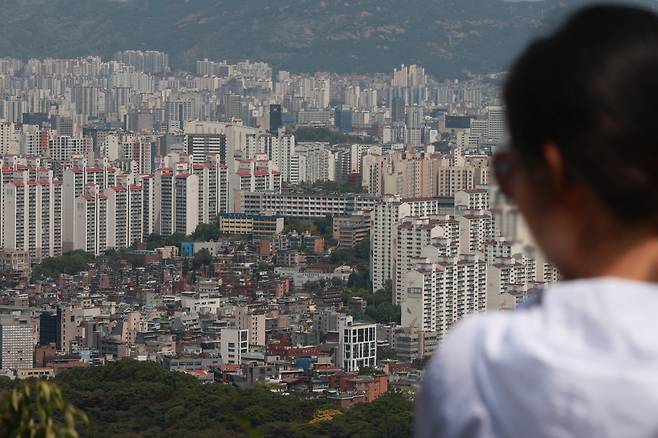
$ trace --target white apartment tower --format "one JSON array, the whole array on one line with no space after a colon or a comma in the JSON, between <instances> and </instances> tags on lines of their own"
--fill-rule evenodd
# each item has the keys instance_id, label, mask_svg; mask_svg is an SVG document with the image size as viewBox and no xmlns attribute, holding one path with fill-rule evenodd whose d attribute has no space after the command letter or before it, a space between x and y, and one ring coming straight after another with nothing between
<instances>
[{"instance_id":1,"label":"white apartment tower","mask_svg":"<svg viewBox=\"0 0 658 438\"><path fill-rule=\"evenodd\" d=\"M131 185L127 187L119 186L108 187L105 191L107 198L107 205L108 209L107 220L107 248L126 248L137 242L143 241L143 199L142 186L136 185Z\"/></svg>"},{"instance_id":2,"label":"white apartment tower","mask_svg":"<svg viewBox=\"0 0 658 438\"><path fill-rule=\"evenodd\" d=\"M406 291L404 287L404 279L407 273L411 268L413 260L421 255L422 251L426 246L430 245L433 239L444 236L444 232L437 219L409 217L403 219L397 228L397 243L395 247L393 291L393 300L394 304L399 304L405 299Z\"/></svg>"},{"instance_id":3,"label":"white apartment tower","mask_svg":"<svg viewBox=\"0 0 658 438\"><path fill-rule=\"evenodd\" d=\"M103 193L99 193L92 191L76 199L75 213L77 226L75 230L73 246L74 249L81 249L91 254L98 255L104 253L107 249L108 212L107 207L107 196Z\"/></svg>"},{"instance_id":4,"label":"white apartment tower","mask_svg":"<svg viewBox=\"0 0 658 438\"><path fill-rule=\"evenodd\" d=\"M170 235L175 233L192 234L199 223L199 201L198 197L199 185L199 176L185 172L176 174L173 169L164 168L157 171L155 177L155 232L162 235Z\"/></svg>"},{"instance_id":5,"label":"white apartment tower","mask_svg":"<svg viewBox=\"0 0 658 438\"><path fill-rule=\"evenodd\" d=\"M107 165L99 167L89 167L84 165L79 167L72 167L65 169L63 174L62 195L62 219L63 249L65 252L74 249L74 239L77 228L77 217L75 213L76 207L76 200L80 197L85 194L87 187L93 186L97 187L98 192L102 192L108 187L117 185L115 169Z\"/></svg>"},{"instance_id":6,"label":"white apartment tower","mask_svg":"<svg viewBox=\"0 0 658 438\"><path fill-rule=\"evenodd\" d=\"M292 158L295 154L295 139L294 135L286 134L280 134L279 136L263 135L259 137L259 148L258 152L266 153L269 160L273 161L274 165L280 170L284 181L290 182L291 172L290 166Z\"/></svg>"},{"instance_id":7,"label":"white apartment tower","mask_svg":"<svg viewBox=\"0 0 658 438\"><path fill-rule=\"evenodd\" d=\"M54 160L63 161L69 160L76 156L80 156L85 155L88 151L92 149L92 142L90 138L76 138L68 136L58 136L49 140L49 148L50 158Z\"/></svg>"},{"instance_id":8,"label":"white apartment tower","mask_svg":"<svg viewBox=\"0 0 658 438\"><path fill-rule=\"evenodd\" d=\"M12 122L4 120L0 120L0 153L3 155L14 154L18 153L19 146L16 137L15 125Z\"/></svg>"},{"instance_id":9,"label":"white apartment tower","mask_svg":"<svg viewBox=\"0 0 658 438\"><path fill-rule=\"evenodd\" d=\"M227 167L218 161L211 161L200 164L192 164L193 174L198 177L199 185L198 195L199 211L199 223L208 223L214 220L219 213L228 211L229 201L228 178Z\"/></svg>"},{"instance_id":10,"label":"white apartment tower","mask_svg":"<svg viewBox=\"0 0 658 438\"><path fill-rule=\"evenodd\" d=\"M408 272L405 280L407 291L405 299L402 303L402 326L430 332L437 332L440 340L452 325L470 313L486 311L487 301L487 270L486 263L476 255L463 255L459 257L444 257L440 256L428 257L424 263L420 263L412 270Z\"/></svg>"},{"instance_id":11,"label":"white apartment tower","mask_svg":"<svg viewBox=\"0 0 658 438\"><path fill-rule=\"evenodd\" d=\"M39 261L46 257L62 255L62 198L61 183L57 180L48 179L33 181L21 180L12 181L4 186L4 245L5 249L22 250L27 252L32 260Z\"/></svg>"},{"instance_id":12,"label":"white apartment tower","mask_svg":"<svg viewBox=\"0 0 658 438\"><path fill-rule=\"evenodd\" d=\"M149 174L141 174L136 179L136 183L142 187L142 233L145 238L154 233L155 207L155 190L154 177Z\"/></svg>"},{"instance_id":13,"label":"white apartment tower","mask_svg":"<svg viewBox=\"0 0 658 438\"><path fill-rule=\"evenodd\" d=\"M423 217L440 214L443 206L441 199L437 198L416 198L402 199L398 196L385 196L382 200L373 210L371 217L371 265L370 277L372 282L373 292L384 288L388 280L394 280L395 262L398 235L397 228L403 218L412 216Z\"/></svg>"}]
</instances>

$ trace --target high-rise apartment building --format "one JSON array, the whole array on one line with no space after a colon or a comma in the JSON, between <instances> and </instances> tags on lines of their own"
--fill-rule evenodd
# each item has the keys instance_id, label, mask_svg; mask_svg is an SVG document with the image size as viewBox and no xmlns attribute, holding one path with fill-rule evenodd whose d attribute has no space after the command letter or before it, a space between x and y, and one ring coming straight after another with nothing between
<instances>
[{"instance_id":1,"label":"high-rise apartment building","mask_svg":"<svg viewBox=\"0 0 658 438\"><path fill-rule=\"evenodd\" d=\"M397 234L394 259L393 298L394 304L399 304L406 299L406 291L404 287L404 278L411 267L414 259L420 256L424 248L430 244L432 240L438 237L444 237L444 232L437 219L410 217L403 218L397 227Z\"/></svg>"},{"instance_id":2,"label":"high-rise apartment building","mask_svg":"<svg viewBox=\"0 0 658 438\"><path fill-rule=\"evenodd\" d=\"M208 161L208 155L219 155L221 163L225 164L232 158L231 154L227 154L227 144L226 135L222 134L187 134L184 138L186 152L193 157L193 162L198 164Z\"/></svg>"},{"instance_id":3,"label":"high-rise apartment building","mask_svg":"<svg viewBox=\"0 0 658 438\"><path fill-rule=\"evenodd\" d=\"M116 170L111 166L104 164L100 166L92 167L88 166L83 162L81 166L74 166L66 168L63 172L62 191L62 247L64 252L71 251L74 247L74 236L78 228L76 212L76 200L87 192L88 188L92 186L96 187L97 192L101 193L108 187L117 185L117 181Z\"/></svg>"},{"instance_id":4,"label":"high-rise apartment building","mask_svg":"<svg viewBox=\"0 0 658 438\"><path fill-rule=\"evenodd\" d=\"M449 198L417 198L403 199L398 196L385 196L379 204L375 206L371 214L372 221L371 234L371 258L370 275L373 291L383 289L388 281L392 281L394 277L398 234L397 228L403 218L414 216L420 217L440 214L442 210L453 205L453 200Z\"/></svg>"},{"instance_id":5,"label":"high-rise apartment building","mask_svg":"<svg viewBox=\"0 0 658 438\"><path fill-rule=\"evenodd\" d=\"M406 113L406 135L405 144L417 147L422 145L422 136L423 114L423 108L417 105L408 106Z\"/></svg>"},{"instance_id":6,"label":"high-rise apartment building","mask_svg":"<svg viewBox=\"0 0 658 438\"><path fill-rule=\"evenodd\" d=\"M98 193L95 185L92 190L76 199L75 208L75 221L77 225L74 231L73 249L81 249L93 255L99 255L105 252L108 247L108 209L107 196L103 193Z\"/></svg>"},{"instance_id":7,"label":"high-rise apartment building","mask_svg":"<svg viewBox=\"0 0 658 438\"><path fill-rule=\"evenodd\" d=\"M257 153L264 153L267 157L281 173L284 181L290 182L291 174L291 163L292 159L295 155L296 149L296 144L294 135L287 134L283 134L278 136L268 135L262 135L258 137L258 148Z\"/></svg>"},{"instance_id":8,"label":"high-rise apartment building","mask_svg":"<svg viewBox=\"0 0 658 438\"><path fill-rule=\"evenodd\" d=\"M49 146L48 148L51 160L65 161L70 160L76 156L85 156L93 147L91 138L77 138L68 136L60 135L49 140Z\"/></svg>"},{"instance_id":9,"label":"high-rise apartment building","mask_svg":"<svg viewBox=\"0 0 658 438\"><path fill-rule=\"evenodd\" d=\"M169 71L169 61L168 54L158 51L125 50L116 53L114 59L124 64L134 67L135 71L139 72L155 74L162 74Z\"/></svg>"},{"instance_id":10,"label":"high-rise apartment building","mask_svg":"<svg viewBox=\"0 0 658 438\"><path fill-rule=\"evenodd\" d=\"M471 313L485 311L487 303L487 270L486 263L476 255L462 255L458 257L437 256L429 256L424 262L418 264L407 273L405 281L407 290L405 298L402 302L402 326L411 327L428 332L436 332L441 339L454 323Z\"/></svg>"},{"instance_id":11,"label":"high-rise apartment building","mask_svg":"<svg viewBox=\"0 0 658 438\"><path fill-rule=\"evenodd\" d=\"M14 123L8 121L0 120L0 151L2 155L12 154L16 154L19 150L19 146L17 141L15 127Z\"/></svg>"},{"instance_id":12,"label":"high-rise apartment building","mask_svg":"<svg viewBox=\"0 0 658 438\"><path fill-rule=\"evenodd\" d=\"M13 181L5 185L3 194L4 202L4 247L7 249L27 251L32 261L40 261L44 258L62 255L62 190L60 181L45 176L46 179L32 180L25 179Z\"/></svg>"},{"instance_id":13,"label":"high-rise apartment building","mask_svg":"<svg viewBox=\"0 0 658 438\"><path fill-rule=\"evenodd\" d=\"M155 232L162 235L170 235L176 233L188 235L193 233L199 222L199 202L198 198L199 182L198 176L183 170L179 173L170 168L163 168L156 171L155 180Z\"/></svg>"},{"instance_id":14,"label":"high-rise apartment building","mask_svg":"<svg viewBox=\"0 0 658 438\"><path fill-rule=\"evenodd\" d=\"M282 174L276 166L274 166L272 161L267 159L266 154L257 154L253 160L240 160L235 163L236 169L231 187L246 192L280 192L282 186L283 178ZM294 162L288 162L288 173L292 169L296 171L296 166Z\"/></svg>"},{"instance_id":15,"label":"high-rise apartment building","mask_svg":"<svg viewBox=\"0 0 658 438\"><path fill-rule=\"evenodd\" d=\"M199 184L198 196L199 200L199 223L208 223L214 220L219 213L228 211L230 203L230 196L228 172L228 168L219 161L219 156L215 156L215 161L209 161L202 164L193 164L193 173L198 176Z\"/></svg>"},{"instance_id":16,"label":"high-rise apartment building","mask_svg":"<svg viewBox=\"0 0 658 438\"><path fill-rule=\"evenodd\" d=\"M317 181L335 181L336 177L335 173L335 158L330 150L327 143L298 143L295 147L295 154L304 158L305 170L305 177L304 182L313 183Z\"/></svg>"},{"instance_id":17,"label":"high-rise apartment building","mask_svg":"<svg viewBox=\"0 0 658 438\"><path fill-rule=\"evenodd\" d=\"M129 248L132 244L143 241L143 195L142 191L143 187L139 185L130 185L126 187L122 186L115 186L109 187L104 191L107 198L107 248Z\"/></svg>"},{"instance_id":18,"label":"high-rise apartment building","mask_svg":"<svg viewBox=\"0 0 658 438\"><path fill-rule=\"evenodd\" d=\"M168 129L182 129L187 121L193 120L193 112L192 101L189 99L174 99L166 102L165 109L165 121Z\"/></svg>"}]
</instances>

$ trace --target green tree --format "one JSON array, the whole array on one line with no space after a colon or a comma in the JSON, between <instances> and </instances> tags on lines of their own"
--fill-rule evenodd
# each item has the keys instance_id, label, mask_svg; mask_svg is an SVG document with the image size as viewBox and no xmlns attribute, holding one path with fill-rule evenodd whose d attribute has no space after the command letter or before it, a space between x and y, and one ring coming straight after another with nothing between
<instances>
[{"instance_id":1,"label":"green tree","mask_svg":"<svg viewBox=\"0 0 658 438\"><path fill-rule=\"evenodd\" d=\"M148 249L153 249L160 248L166 246L173 246L180 247L181 243L191 240L191 236L187 236L182 233L175 233L168 236L164 236L157 234L151 234L145 238L145 242Z\"/></svg>"},{"instance_id":2,"label":"green tree","mask_svg":"<svg viewBox=\"0 0 658 438\"><path fill-rule=\"evenodd\" d=\"M366 137L344 134L332 129L326 128L298 127L294 133L297 142L327 142L331 144L354 144L358 143L363 144L373 144L377 143L377 139L370 137Z\"/></svg>"},{"instance_id":3,"label":"green tree","mask_svg":"<svg viewBox=\"0 0 658 438\"><path fill-rule=\"evenodd\" d=\"M93 431L98 437L131 436L157 437L166 436L222 437L269 436L294 437L343 437L360 436L411 437L412 403L406 397L396 394L387 394L369 405L362 405L346 410L338 410L343 413L321 421L314 421L319 411L338 408L321 399L305 399L292 394L286 396L273 392L267 386L243 389L224 384L204 385L194 377L178 372L172 372L155 363L125 360L103 366L67 370L56 377L54 381L69 402L77 406L83 406ZM65 411L60 408L54 408L55 427L67 427ZM9 398L0 392L0 421L4 421ZM35 407L32 411L35 426L39 424L38 412ZM84 420L76 416L73 426L83 426ZM6 429L0 429L0 436L11 436ZM14 435L19 437L36 435Z\"/></svg>"},{"instance_id":4,"label":"green tree","mask_svg":"<svg viewBox=\"0 0 658 438\"><path fill-rule=\"evenodd\" d=\"M89 263L94 262L95 258L92 254L80 250L64 253L62 256L46 258L38 265L33 270L33 279L37 280L41 279L58 277L62 273L73 275L87 269Z\"/></svg>"},{"instance_id":5,"label":"green tree","mask_svg":"<svg viewBox=\"0 0 658 438\"><path fill-rule=\"evenodd\" d=\"M351 297L361 297L367 301L367 306L364 315L354 315L365 318L378 323L401 323L401 307L392 303L392 283L388 280L384 288L374 293L370 292L369 288L358 286L351 286L348 280L348 287L343 293L343 300L344 304L348 304Z\"/></svg>"},{"instance_id":6,"label":"green tree","mask_svg":"<svg viewBox=\"0 0 658 438\"><path fill-rule=\"evenodd\" d=\"M219 239L221 233L219 227L216 223L203 223L198 225L194 232L193 231L192 238L196 241L215 241Z\"/></svg>"},{"instance_id":7,"label":"green tree","mask_svg":"<svg viewBox=\"0 0 658 438\"><path fill-rule=\"evenodd\" d=\"M0 405L0 436L7 437L34 438L53 438L58 437L75 438L79 436L77 429L78 425L88 426L88 420L87 416L65 400L61 390L54 384L44 381L24 382L9 392ZM63 423L56 420L57 415L63 417Z\"/></svg>"},{"instance_id":8,"label":"green tree","mask_svg":"<svg viewBox=\"0 0 658 438\"><path fill-rule=\"evenodd\" d=\"M192 260L192 269L196 270L203 266L209 266L212 262L213 259L212 256L208 250L204 248L197 252L194 256Z\"/></svg>"}]
</instances>

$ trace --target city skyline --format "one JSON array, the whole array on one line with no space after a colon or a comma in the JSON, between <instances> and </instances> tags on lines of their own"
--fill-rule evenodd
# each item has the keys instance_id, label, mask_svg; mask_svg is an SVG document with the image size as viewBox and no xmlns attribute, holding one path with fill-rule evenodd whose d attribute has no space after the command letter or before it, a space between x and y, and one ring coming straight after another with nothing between
<instances>
[{"instance_id":1,"label":"city skyline","mask_svg":"<svg viewBox=\"0 0 658 438\"><path fill-rule=\"evenodd\" d=\"M265 57L195 57L188 71L171 62L178 54L144 48L115 51L109 56L0 58L0 375L20 380L35 377L59 381L85 369L122 367L122 361L148 362L203 383L260 391L264 383L274 395L283 393L303 403L323 402L344 416L389 400L411 403L421 381L424 365L457 322L472 314L513 309L559 279L559 272L535 247L518 211L495 186L491 157L505 145L507 131L500 87L505 75L503 69L451 76L435 75L422 63L379 62L387 68L383 73L309 71L302 73L273 66ZM410 432L410 416L395 423Z\"/></svg>"}]
</instances>

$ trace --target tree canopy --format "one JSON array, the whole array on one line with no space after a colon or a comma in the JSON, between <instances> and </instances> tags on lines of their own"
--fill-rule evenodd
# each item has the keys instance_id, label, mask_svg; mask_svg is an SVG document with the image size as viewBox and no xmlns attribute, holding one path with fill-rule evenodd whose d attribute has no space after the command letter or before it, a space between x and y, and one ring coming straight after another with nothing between
<instances>
[{"instance_id":1,"label":"tree canopy","mask_svg":"<svg viewBox=\"0 0 658 438\"><path fill-rule=\"evenodd\" d=\"M196 241L214 241L218 240L221 234L219 227L217 223L200 223L196 228L191 237Z\"/></svg>"},{"instance_id":2,"label":"tree canopy","mask_svg":"<svg viewBox=\"0 0 658 438\"><path fill-rule=\"evenodd\" d=\"M401 307L392 303L392 283L388 281L385 288L373 293L368 289L359 287L346 289L343 294L344 303L347 304L350 298L358 296L366 300L367 304L366 309L364 313L354 315L358 318L368 319L375 322L384 324L391 323L401 324Z\"/></svg>"},{"instance_id":3,"label":"tree canopy","mask_svg":"<svg viewBox=\"0 0 658 438\"><path fill-rule=\"evenodd\" d=\"M86 269L89 263L94 261L95 257L91 254L81 250L77 250L66 253L61 256L47 258L42 261L42 263L34 267L33 272L33 279L55 278L64 273L72 275L77 274Z\"/></svg>"},{"instance_id":4,"label":"tree canopy","mask_svg":"<svg viewBox=\"0 0 658 438\"><path fill-rule=\"evenodd\" d=\"M66 400L84 412L89 420L92 434L99 437L129 436L158 437L164 436L203 437L283 436L288 437L411 437L412 403L405 395L389 393L369 405L361 405L345 411L338 408L321 399L303 399L294 395L285 396L275 393L264 387L242 390L226 384L202 384L194 377L181 373L168 371L153 362L120 361L103 366L67 370L55 378L53 382L60 387Z\"/></svg>"},{"instance_id":5,"label":"tree canopy","mask_svg":"<svg viewBox=\"0 0 658 438\"><path fill-rule=\"evenodd\" d=\"M364 137L346 134L330 129L331 128L298 127L294 132L296 142L327 142L331 144L374 144L378 141L372 137Z\"/></svg>"},{"instance_id":6,"label":"tree canopy","mask_svg":"<svg viewBox=\"0 0 658 438\"><path fill-rule=\"evenodd\" d=\"M297 233L302 234L308 231L312 235L316 235L326 238L324 239L332 238L333 232L333 220L331 216L325 216L323 217L305 219L299 218L286 218L286 224L284 230L286 232L296 231Z\"/></svg>"}]
</instances>

